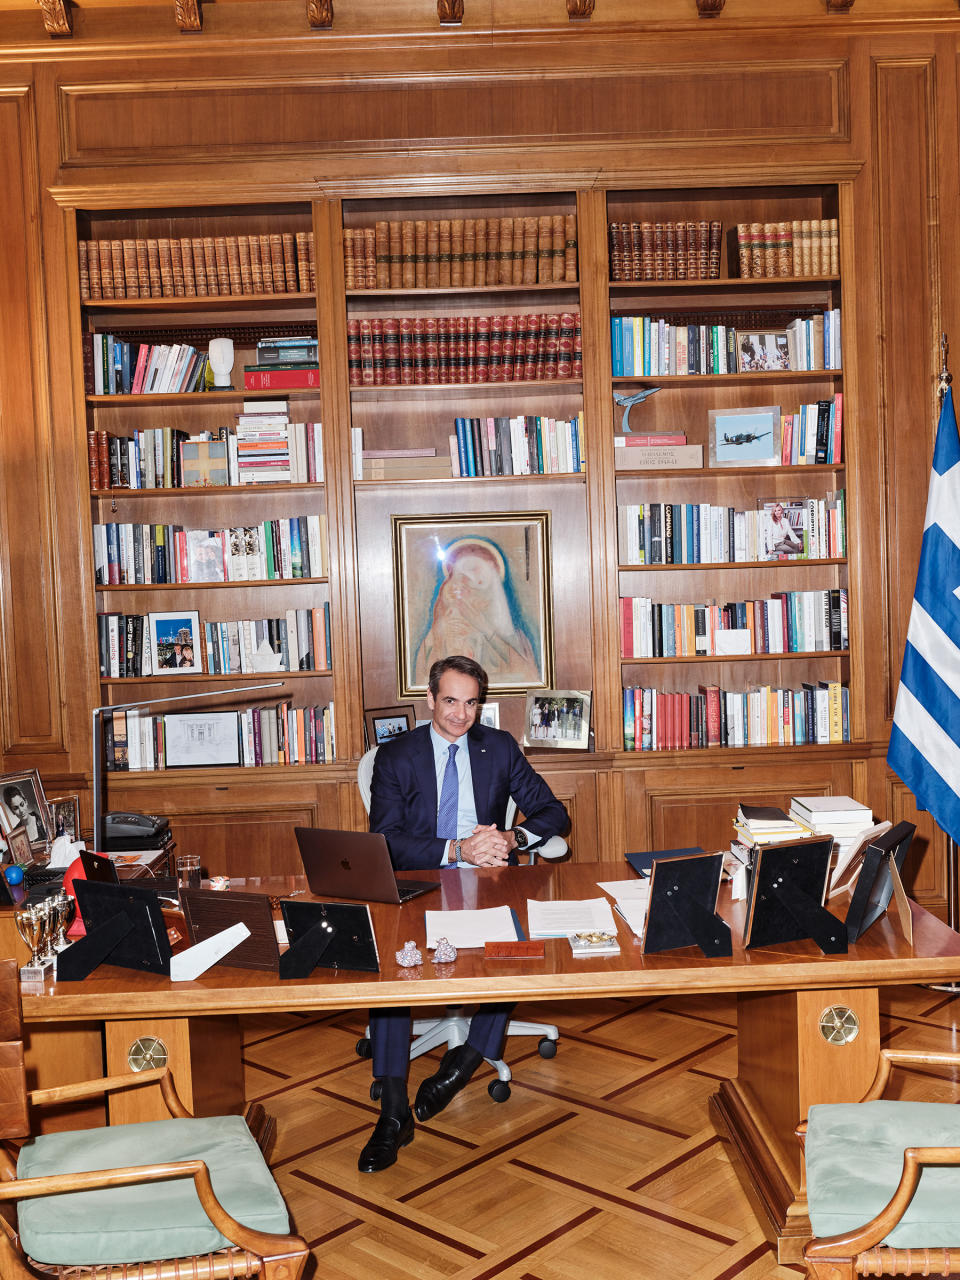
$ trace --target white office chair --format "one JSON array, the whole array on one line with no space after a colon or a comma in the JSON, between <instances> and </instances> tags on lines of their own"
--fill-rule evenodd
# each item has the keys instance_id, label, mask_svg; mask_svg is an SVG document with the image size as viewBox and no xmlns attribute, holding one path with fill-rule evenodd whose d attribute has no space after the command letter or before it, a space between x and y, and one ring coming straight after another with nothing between
<instances>
[{"instance_id":1,"label":"white office chair","mask_svg":"<svg viewBox=\"0 0 960 1280\"><path fill-rule=\"evenodd\" d=\"M444 1016L430 1019L418 1019L413 1022L413 1038L410 1049L411 1060L443 1044L452 1049L466 1043L471 1019L464 1014L462 1006L448 1006ZM542 1058L552 1058L556 1054L559 1032L555 1025L510 1019L506 1029L506 1036L539 1036L538 1050ZM358 786L365 809L369 814L374 760L378 747L373 747L366 752L358 764ZM510 1096L511 1071L505 1060L486 1060L497 1071L497 1078L488 1085L488 1093L496 1102L505 1102ZM561 836L553 836L529 854L529 864L533 864L538 856L550 859L562 858L569 850L566 842ZM368 1028L366 1034L357 1042L356 1051L361 1058L368 1058L371 1053ZM511 796L508 803L504 826L508 830L515 821L518 806ZM372 1099L376 1100L380 1093L379 1081L374 1080L370 1090Z\"/></svg>"}]
</instances>

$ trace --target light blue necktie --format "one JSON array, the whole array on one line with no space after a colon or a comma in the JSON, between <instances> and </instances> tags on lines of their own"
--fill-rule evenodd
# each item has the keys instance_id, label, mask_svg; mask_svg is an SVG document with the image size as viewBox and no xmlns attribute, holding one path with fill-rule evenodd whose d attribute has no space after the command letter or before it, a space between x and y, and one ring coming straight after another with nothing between
<instances>
[{"instance_id":1,"label":"light blue necktie","mask_svg":"<svg viewBox=\"0 0 960 1280\"><path fill-rule=\"evenodd\" d=\"M445 839L457 839L457 823L459 804L459 778L455 758L458 747L456 743L449 746L448 758L445 768L440 795L437 818L437 837Z\"/></svg>"}]
</instances>

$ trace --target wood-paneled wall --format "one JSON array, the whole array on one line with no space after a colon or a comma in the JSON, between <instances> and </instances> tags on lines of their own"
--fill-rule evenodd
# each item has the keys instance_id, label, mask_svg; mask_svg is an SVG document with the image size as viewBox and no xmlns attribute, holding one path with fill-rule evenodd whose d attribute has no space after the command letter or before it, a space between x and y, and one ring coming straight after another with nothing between
<instances>
[{"instance_id":1,"label":"wood-paneled wall","mask_svg":"<svg viewBox=\"0 0 960 1280\"><path fill-rule=\"evenodd\" d=\"M0 323L0 767L39 767L50 792L84 790L90 773L89 713L98 696L73 220L75 210L288 201L314 202L326 430L343 435L350 409L342 326L321 323L344 310L338 251L340 199L531 190L578 191L581 230L584 326L598 337L585 361L584 408L601 443L614 424L598 378L605 366L602 191L606 188L841 183L846 395L857 408L857 444L849 466L851 564L858 613L851 748L807 759L785 778L754 752L720 768L696 758L664 767L615 755L619 646L614 618L595 608L590 642L570 668L594 679L598 739L608 750L547 770L577 809L583 854L684 836L707 841L731 795L784 796L803 787L850 791L888 816L912 816L912 801L884 762L919 548L936 413L937 336L944 329L959 341L957 86L960 16L945 0L898 8L880 0L859 0L848 15L828 14L821 0L801 0L774 24L759 3L729 0L718 18L699 20L692 0L665 18L660 4L599 0L591 22L570 23L562 0L467 0L462 28L438 28L434 4L337 0L333 30L309 32L302 3L223 0L207 7L202 34L178 36L169 4L115 5L93 0L72 7L74 36L50 40L36 5L0 0ZM384 536L359 495L356 516L334 530L330 592L337 601L335 698L353 712L340 727L349 758L361 750L360 711L383 654L363 652L364 592L377 589L357 564L377 565ZM616 572L610 468L588 469L584 527L565 530L599 552L587 569L596 598L609 597ZM348 761L318 786L311 776L276 801L297 819L360 821ZM925 816L913 887L923 902L944 906L946 842ZM216 780L179 789L166 778L163 802L185 813L184 835L217 825ZM225 780L224 824L205 847L220 848L269 839ZM353 512L354 497L346 454L327 477L328 509ZM160 807L161 790L147 780L131 779L127 797L144 809Z\"/></svg>"}]
</instances>

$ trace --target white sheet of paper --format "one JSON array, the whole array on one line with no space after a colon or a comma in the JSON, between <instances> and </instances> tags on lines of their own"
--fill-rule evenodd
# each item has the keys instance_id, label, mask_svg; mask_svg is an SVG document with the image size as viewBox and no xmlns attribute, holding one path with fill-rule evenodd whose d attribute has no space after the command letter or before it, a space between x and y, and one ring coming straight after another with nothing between
<instances>
[{"instance_id":1,"label":"white sheet of paper","mask_svg":"<svg viewBox=\"0 0 960 1280\"><path fill-rule=\"evenodd\" d=\"M598 882L598 887L614 898L615 902L628 901L645 901L649 898L650 884L649 879L633 878L626 880L607 882Z\"/></svg>"},{"instance_id":2,"label":"white sheet of paper","mask_svg":"<svg viewBox=\"0 0 960 1280\"><path fill-rule=\"evenodd\" d=\"M604 931L616 934L617 930L610 905L606 898L599 897L591 900L541 901L527 899L528 926L531 938L568 937L578 932Z\"/></svg>"},{"instance_id":3,"label":"white sheet of paper","mask_svg":"<svg viewBox=\"0 0 960 1280\"><path fill-rule=\"evenodd\" d=\"M638 937L642 937L649 903L649 899L635 899L620 900L617 904L616 910L626 922L633 933Z\"/></svg>"},{"instance_id":4,"label":"white sheet of paper","mask_svg":"<svg viewBox=\"0 0 960 1280\"><path fill-rule=\"evenodd\" d=\"M444 937L459 949L482 948L487 941L517 941L517 929L509 906L475 910L425 911L426 945L428 949L434 949L438 938Z\"/></svg>"}]
</instances>

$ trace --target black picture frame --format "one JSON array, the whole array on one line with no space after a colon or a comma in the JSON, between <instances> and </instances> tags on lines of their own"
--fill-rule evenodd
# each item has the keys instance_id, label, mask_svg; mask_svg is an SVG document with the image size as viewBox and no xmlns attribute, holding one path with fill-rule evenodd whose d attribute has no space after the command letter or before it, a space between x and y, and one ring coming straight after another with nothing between
<instances>
[{"instance_id":1,"label":"black picture frame","mask_svg":"<svg viewBox=\"0 0 960 1280\"><path fill-rule=\"evenodd\" d=\"M833 851L833 836L822 837L758 846L755 851L748 889L747 912L743 940L745 948L779 945L812 939L825 954L843 954L847 949L847 931L845 925L823 907Z\"/></svg>"},{"instance_id":2,"label":"black picture frame","mask_svg":"<svg viewBox=\"0 0 960 1280\"><path fill-rule=\"evenodd\" d=\"M641 947L645 955L694 946L708 957L723 957L732 955L731 929L716 913L723 866L723 853L703 853L697 856L655 857L650 872L650 895Z\"/></svg>"},{"instance_id":3,"label":"black picture frame","mask_svg":"<svg viewBox=\"0 0 960 1280\"><path fill-rule=\"evenodd\" d=\"M849 943L855 942L886 913L894 892L892 866L900 875L916 830L915 825L905 821L899 823L872 841L864 852L861 867L848 909L845 921Z\"/></svg>"},{"instance_id":4,"label":"black picture frame","mask_svg":"<svg viewBox=\"0 0 960 1280\"><path fill-rule=\"evenodd\" d=\"M284 924L291 949L313 927L326 921L333 926L334 935L331 943L317 960L318 967L379 973L379 956L369 908L366 904L306 902L283 899L280 904Z\"/></svg>"},{"instance_id":5,"label":"black picture frame","mask_svg":"<svg viewBox=\"0 0 960 1280\"><path fill-rule=\"evenodd\" d=\"M172 952L166 926L157 894L151 889L139 888L128 882L113 884L77 878L74 882L77 904L90 941L99 929L107 930L116 917L126 918L129 928L103 958L106 963L139 971L169 976Z\"/></svg>"}]
</instances>

